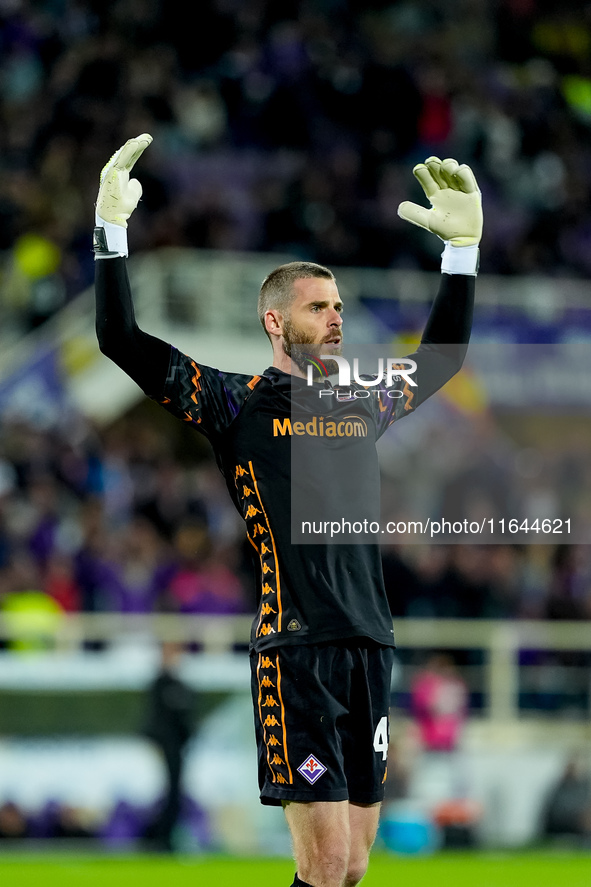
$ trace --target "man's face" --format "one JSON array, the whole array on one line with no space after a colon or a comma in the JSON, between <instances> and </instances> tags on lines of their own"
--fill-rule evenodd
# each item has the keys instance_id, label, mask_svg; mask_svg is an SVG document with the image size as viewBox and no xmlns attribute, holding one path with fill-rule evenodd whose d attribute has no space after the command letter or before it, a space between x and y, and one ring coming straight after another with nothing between
<instances>
[{"instance_id":1,"label":"man's face","mask_svg":"<svg viewBox=\"0 0 591 887\"><path fill-rule=\"evenodd\" d=\"M289 317L283 319L283 346L285 353L289 356L304 370L308 362L300 356L301 349L292 350L292 345L307 345L305 351L310 354L341 354L343 338L342 329L342 304L335 281L323 278L302 278L295 281L293 287L295 295L290 308Z\"/></svg>"}]
</instances>

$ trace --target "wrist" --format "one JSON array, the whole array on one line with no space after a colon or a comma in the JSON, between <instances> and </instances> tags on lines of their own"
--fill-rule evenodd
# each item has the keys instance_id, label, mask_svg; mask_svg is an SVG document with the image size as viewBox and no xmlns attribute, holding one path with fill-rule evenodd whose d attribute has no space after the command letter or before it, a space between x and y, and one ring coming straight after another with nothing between
<instances>
[{"instance_id":1,"label":"wrist","mask_svg":"<svg viewBox=\"0 0 591 887\"><path fill-rule=\"evenodd\" d=\"M455 247L449 241L445 241L445 247L442 255L441 272L449 274L459 274L477 276L479 265L479 251L478 244L462 247Z\"/></svg>"},{"instance_id":2,"label":"wrist","mask_svg":"<svg viewBox=\"0 0 591 887\"><path fill-rule=\"evenodd\" d=\"M93 242L93 246L95 254L95 259L111 258L120 256L124 257L128 256L127 228L103 220L96 212L95 217L95 225Z\"/></svg>"}]
</instances>

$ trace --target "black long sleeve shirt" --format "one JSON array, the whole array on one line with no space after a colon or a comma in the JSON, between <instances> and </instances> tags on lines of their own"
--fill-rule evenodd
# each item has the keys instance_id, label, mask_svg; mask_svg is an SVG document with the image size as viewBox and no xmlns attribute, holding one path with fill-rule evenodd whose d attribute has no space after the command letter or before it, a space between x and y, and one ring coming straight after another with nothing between
<instances>
[{"instance_id":1,"label":"black long sleeve shirt","mask_svg":"<svg viewBox=\"0 0 591 887\"><path fill-rule=\"evenodd\" d=\"M378 539L365 535L357 545L348 536L339 544L324 533L308 542L293 541L304 517L326 523L341 517L359 521L376 516L379 499L379 469L375 442L395 420L409 414L460 369L471 329L475 277L444 274L419 347L410 357L417 362L417 388L411 391L401 379L397 397L321 398L307 386L306 381L269 366L260 376L228 373L200 364L161 340L140 330L135 320L125 258L104 259L96 262L97 333L101 350L135 380L145 393L208 437L235 506L245 520L247 536L252 545L260 600L250 639L256 651L286 644L320 643L361 636L386 645L393 645L392 621L384 587Z\"/></svg>"}]
</instances>

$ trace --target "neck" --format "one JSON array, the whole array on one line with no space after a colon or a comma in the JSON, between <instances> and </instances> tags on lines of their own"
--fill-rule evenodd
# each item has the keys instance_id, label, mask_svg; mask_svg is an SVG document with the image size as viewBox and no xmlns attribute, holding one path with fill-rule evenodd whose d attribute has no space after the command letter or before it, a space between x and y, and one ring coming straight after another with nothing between
<instances>
[{"instance_id":1,"label":"neck","mask_svg":"<svg viewBox=\"0 0 591 887\"><path fill-rule=\"evenodd\" d=\"M302 370L285 352L282 347L273 349L273 361L272 366L288 374L302 378L306 378L306 374Z\"/></svg>"}]
</instances>

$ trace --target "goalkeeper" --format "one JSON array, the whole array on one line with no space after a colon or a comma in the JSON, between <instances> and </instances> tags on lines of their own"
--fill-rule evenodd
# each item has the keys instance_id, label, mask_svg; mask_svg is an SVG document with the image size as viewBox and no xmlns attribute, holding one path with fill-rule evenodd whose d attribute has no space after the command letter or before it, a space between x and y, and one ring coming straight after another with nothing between
<instances>
[{"instance_id":1,"label":"goalkeeper","mask_svg":"<svg viewBox=\"0 0 591 887\"><path fill-rule=\"evenodd\" d=\"M135 380L145 393L209 438L232 500L244 519L256 569L260 603L251 634L252 688L262 804L283 806L292 837L297 869L294 887L352 887L363 877L376 832L386 773L390 684L394 642L378 544L292 545L289 506L291 495L291 438L281 430L291 427L292 385L306 385L293 348L300 342L323 353L339 354L342 342L342 303L332 271L311 262L293 262L271 271L260 289L258 312L273 351L273 364L258 376L228 373L200 364L160 339L137 327L126 268L127 222L141 195L141 185L128 174L152 139L146 134L126 143L103 169L96 207L95 251L96 261L97 332L101 349ZM434 233L444 241L441 284L415 355L417 387L394 398L357 400L354 408L368 434L346 440L355 449L356 483L377 496L376 479L379 475L375 442L393 421L409 414L460 369L470 333L482 221L480 193L470 168L433 157L413 170L431 205L430 209L406 202L399 207L401 217ZM350 417L350 402L335 398L323 418L344 427ZM313 478L329 498L334 486L348 492L354 479L336 475Z\"/></svg>"}]
</instances>

